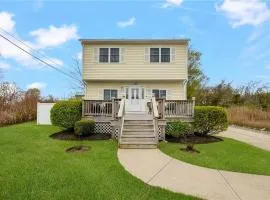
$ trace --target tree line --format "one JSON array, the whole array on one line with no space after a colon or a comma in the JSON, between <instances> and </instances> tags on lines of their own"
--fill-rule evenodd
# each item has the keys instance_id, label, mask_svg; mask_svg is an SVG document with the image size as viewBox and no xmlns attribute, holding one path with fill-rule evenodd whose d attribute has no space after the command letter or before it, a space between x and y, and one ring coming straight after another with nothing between
<instances>
[{"instance_id":1,"label":"tree line","mask_svg":"<svg viewBox=\"0 0 270 200\"><path fill-rule=\"evenodd\" d=\"M270 89L269 85L261 83L262 82L251 81L243 85L237 87L233 87L232 82L227 82L223 80L216 84L211 86L210 87L208 83L209 79L204 73L202 69L201 63L201 59L202 53L190 47L188 53L188 73L189 77L187 85L188 98L196 97L196 105L208 105L228 107L236 105L239 106L245 106L256 107L265 110L270 110Z\"/></svg>"}]
</instances>

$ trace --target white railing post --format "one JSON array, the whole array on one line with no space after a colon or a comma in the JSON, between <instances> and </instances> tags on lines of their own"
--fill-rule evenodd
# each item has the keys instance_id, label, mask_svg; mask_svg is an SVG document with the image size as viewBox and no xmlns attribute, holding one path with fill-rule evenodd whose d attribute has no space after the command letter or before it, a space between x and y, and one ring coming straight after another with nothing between
<instances>
[{"instance_id":1,"label":"white railing post","mask_svg":"<svg viewBox=\"0 0 270 200\"><path fill-rule=\"evenodd\" d=\"M158 143L158 122L159 114L158 112L156 100L154 96L153 96L151 100L152 104L152 109L154 128L155 138Z\"/></svg>"},{"instance_id":2,"label":"white railing post","mask_svg":"<svg viewBox=\"0 0 270 200\"><path fill-rule=\"evenodd\" d=\"M121 100L119 109L118 114L119 115L117 115L120 120L121 124L120 125L120 130L118 138L119 144L121 141L122 132L123 130L124 120L125 104L125 98L124 96Z\"/></svg>"},{"instance_id":3,"label":"white railing post","mask_svg":"<svg viewBox=\"0 0 270 200\"><path fill-rule=\"evenodd\" d=\"M116 115L115 104L115 97L112 97L112 119L115 119Z\"/></svg>"},{"instance_id":4,"label":"white railing post","mask_svg":"<svg viewBox=\"0 0 270 200\"><path fill-rule=\"evenodd\" d=\"M192 117L194 117L194 116L195 102L196 98L194 97L192 97Z\"/></svg>"},{"instance_id":5,"label":"white railing post","mask_svg":"<svg viewBox=\"0 0 270 200\"><path fill-rule=\"evenodd\" d=\"M152 101L153 111L154 117L157 118L159 117L159 114L157 108L157 104L155 98L156 97L152 97Z\"/></svg>"},{"instance_id":6,"label":"white railing post","mask_svg":"<svg viewBox=\"0 0 270 200\"><path fill-rule=\"evenodd\" d=\"M126 99L122 98L120 104L118 115L119 118L123 117L124 113L125 100Z\"/></svg>"}]
</instances>

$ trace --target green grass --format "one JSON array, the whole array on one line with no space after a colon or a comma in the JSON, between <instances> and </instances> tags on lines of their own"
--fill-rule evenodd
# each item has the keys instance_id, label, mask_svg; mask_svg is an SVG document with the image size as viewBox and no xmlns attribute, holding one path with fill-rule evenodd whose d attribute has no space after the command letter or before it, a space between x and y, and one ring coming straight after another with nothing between
<instances>
[{"instance_id":1,"label":"green grass","mask_svg":"<svg viewBox=\"0 0 270 200\"><path fill-rule=\"evenodd\" d=\"M194 148L200 151L200 153L194 153L186 152L179 149L185 147L185 145L177 143L161 143L160 148L163 152L175 158L192 164L206 167L211 168L246 173L266 175L270 175L270 152L255 147L248 144L237 141L232 139L222 137L223 141L219 142L204 144L196 144Z\"/></svg>"},{"instance_id":2,"label":"green grass","mask_svg":"<svg viewBox=\"0 0 270 200\"><path fill-rule=\"evenodd\" d=\"M65 149L72 146L81 144L81 142L75 141L60 141L49 138L49 135L60 130L60 129L53 126L37 126L33 123L22 124L0 128L0 199L26 199L30 200L43 199L73 199L89 199L93 200L98 199L106 200L135 199L141 200L156 199L196 199L192 197L170 192L160 188L149 186L131 175L119 164L117 157L117 143L111 140L103 141L86 141L82 144L91 147L90 151L82 153L66 153Z\"/></svg>"}]
</instances>

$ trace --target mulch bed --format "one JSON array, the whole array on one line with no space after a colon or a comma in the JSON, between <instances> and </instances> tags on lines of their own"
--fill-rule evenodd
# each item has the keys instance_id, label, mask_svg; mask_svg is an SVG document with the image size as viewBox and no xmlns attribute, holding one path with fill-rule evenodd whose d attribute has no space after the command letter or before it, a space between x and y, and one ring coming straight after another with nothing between
<instances>
[{"instance_id":1,"label":"mulch bed","mask_svg":"<svg viewBox=\"0 0 270 200\"><path fill-rule=\"evenodd\" d=\"M66 152L72 152L70 153L76 152L74 153L79 152L85 152L89 150L89 147L85 146L75 146L71 147L67 149L66 148Z\"/></svg>"},{"instance_id":2,"label":"mulch bed","mask_svg":"<svg viewBox=\"0 0 270 200\"><path fill-rule=\"evenodd\" d=\"M49 136L52 137L50 138L61 140L107 140L111 138L111 135L109 134L95 134L87 136L81 137L80 138L76 136L75 136L74 132L69 130L64 130L66 131L62 131L55 133Z\"/></svg>"},{"instance_id":3,"label":"mulch bed","mask_svg":"<svg viewBox=\"0 0 270 200\"><path fill-rule=\"evenodd\" d=\"M200 144L204 144L208 143L224 141L222 139L214 136L208 136L210 135L204 136L202 136L192 135L185 138L185 137L176 138L171 136L166 135L166 139L168 142L177 143L188 144L186 143Z\"/></svg>"}]
</instances>

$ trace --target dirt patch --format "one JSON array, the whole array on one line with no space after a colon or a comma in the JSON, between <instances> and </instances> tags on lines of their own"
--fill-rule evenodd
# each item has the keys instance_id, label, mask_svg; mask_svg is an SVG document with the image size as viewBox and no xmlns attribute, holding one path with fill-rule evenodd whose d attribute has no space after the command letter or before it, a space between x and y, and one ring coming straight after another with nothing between
<instances>
[{"instance_id":1,"label":"dirt patch","mask_svg":"<svg viewBox=\"0 0 270 200\"><path fill-rule=\"evenodd\" d=\"M166 140L169 142L175 143L190 144L188 143L197 144L203 144L217 142L224 141L221 138L213 136L202 136L190 135L192 136L176 138L171 136L166 136Z\"/></svg>"},{"instance_id":2,"label":"dirt patch","mask_svg":"<svg viewBox=\"0 0 270 200\"><path fill-rule=\"evenodd\" d=\"M67 149L66 148L66 152L72 152L70 153L75 152L85 152L89 150L89 147L85 146L75 146L71 147Z\"/></svg>"},{"instance_id":3,"label":"dirt patch","mask_svg":"<svg viewBox=\"0 0 270 200\"><path fill-rule=\"evenodd\" d=\"M109 134L93 134L88 136L80 137L80 138L75 135L73 131L67 130L63 130L65 131L58 132L51 135L50 136L51 138L61 140L107 140L111 138L111 135Z\"/></svg>"},{"instance_id":4,"label":"dirt patch","mask_svg":"<svg viewBox=\"0 0 270 200\"><path fill-rule=\"evenodd\" d=\"M199 152L196 148L195 150L194 144L186 144L186 147L184 148L180 148L180 150L191 153L200 153L200 150Z\"/></svg>"}]
</instances>

